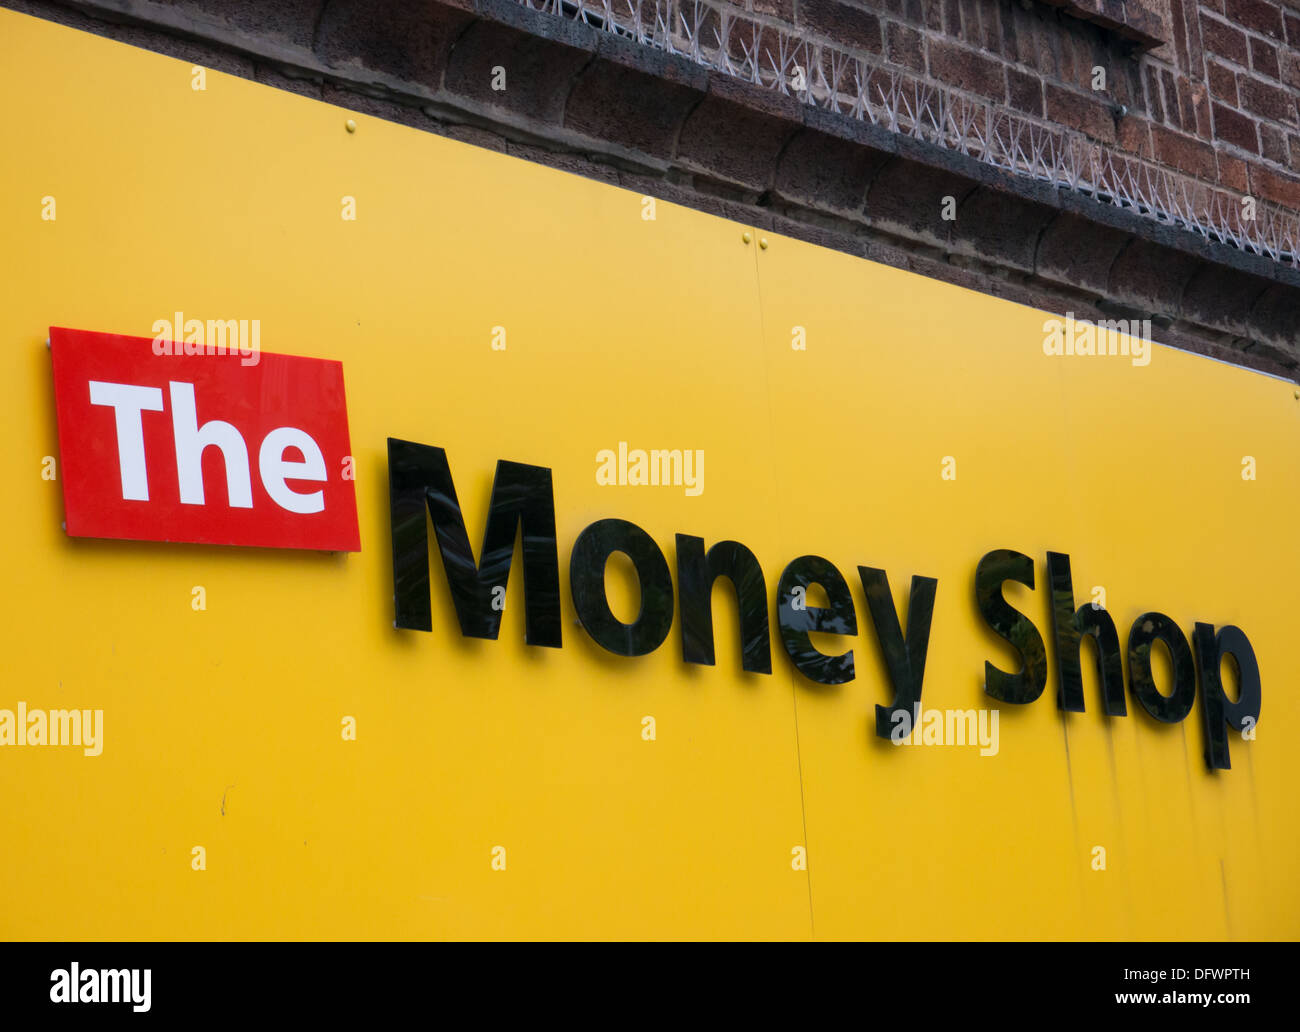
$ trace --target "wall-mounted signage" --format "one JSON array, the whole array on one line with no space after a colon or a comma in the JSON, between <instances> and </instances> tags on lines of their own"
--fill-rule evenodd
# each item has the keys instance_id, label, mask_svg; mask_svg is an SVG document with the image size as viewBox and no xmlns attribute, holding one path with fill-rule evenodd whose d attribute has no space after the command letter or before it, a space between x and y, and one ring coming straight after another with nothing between
<instances>
[{"instance_id":1,"label":"wall-mounted signage","mask_svg":"<svg viewBox=\"0 0 1300 1032\"><path fill-rule=\"evenodd\" d=\"M452 603L464 636L496 640L517 534L522 534L526 642L531 645L561 647L560 589L555 510L550 468L499 461L481 550L476 563L444 449L388 439L396 626L425 631L432 626L426 505L432 521ZM1131 693L1151 717L1163 723L1180 723L1194 708L1199 676L1205 764L1209 768L1230 769L1228 728L1250 736L1261 714L1261 680L1254 649L1240 628L1196 622L1192 646L1171 617L1146 611L1133 620L1124 654L1112 615L1089 602L1076 609L1068 555L1048 551L1046 559L1051 596L1059 709L1085 712L1079 655L1083 637L1094 637L1102 706L1108 717L1127 716L1121 663L1126 657ZM600 519L583 529L572 548L569 570L573 602L582 626L604 650L628 657L649 654L665 642L674 621L674 583L667 560L649 533L624 519ZM721 577L733 587L738 607L742 669L771 675L767 589L761 565L751 550L737 540L718 541L708 548L698 536L676 535L677 587L683 660L714 665L712 586ZM831 562L816 554L790 560L778 581L775 603L782 647L801 675L818 684L839 685L855 679L854 649L827 655L814 644L811 634L850 636L859 633L855 606L845 578ZM913 576L904 632L884 569L857 567L893 691L893 703L875 708L874 730L881 739L910 734L919 710L937 586L936 578ZM1031 620L1004 600L1002 586L1009 581L1035 587L1034 560L1020 552L998 548L980 558L974 577L975 604L988 627L1012 646L1022 662L1019 671L1010 674L986 661L985 692L1003 703L1028 704L1039 699L1049 677L1044 639ZM643 599L636 619L625 624L612 613L605 591L605 565L615 551L630 557ZM1155 686L1151 652L1158 641L1172 658L1173 684L1168 695ZM1240 690L1234 701L1223 690L1220 665L1230 655L1238 666ZM817 585L826 595L828 606L807 604L808 590Z\"/></svg>"},{"instance_id":2,"label":"wall-mounted signage","mask_svg":"<svg viewBox=\"0 0 1300 1032\"><path fill-rule=\"evenodd\" d=\"M265 353L253 364L237 349L156 348L150 339L52 327L50 331L67 531L72 536L358 552L360 544L341 362Z\"/></svg>"},{"instance_id":3,"label":"wall-mounted signage","mask_svg":"<svg viewBox=\"0 0 1300 1032\"><path fill-rule=\"evenodd\" d=\"M5 824L0 931L17 940L608 938L1189 940L1295 937L1300 893L1285 860L1300 837L1300 697L1292 625L1300 604L1300 405L1295 385L1152 343L1149 362L1044 353L1044 311L669 203L645 220L642 193L376 118L208 69L206 92L192 90L192 65L0 8L0 83L21 98L39 81L60 85L8 111L0 194L7 199L3 374L9 651L0 703L0 778ZM183 440L226 422L243 442L252 509L231 506L225 451L203 440L200 504L181 502L176 417ZM278 427L298 428L319 447L325 481L285 475L280 500L322 512L287 511L267 489L264 441ZM62 532L355 548L352 488L365 547L356 555L96 540ZM1255 737L1244 735L1246 655L1244 631L1270 696ZM123 478L118 429L137 403L144 479ZM51 388L49 324L139 333L139 341L55 331L59 412ZM174 154L221 153L222 161L145 161L164 124ZM1204 767L1206 726L1230 747L1231 771ZM394 626L389 487L393 487L400 625ZM346 380L346 429L338 367L267 351L341 359ZM347 532L312 540L307 528L339 516ZM85 887L111 886L112 905L87 907ZM387 439L418 443L390 463ZM283 521L270 543L257 521Z\"/></svg>"}]
</instances>

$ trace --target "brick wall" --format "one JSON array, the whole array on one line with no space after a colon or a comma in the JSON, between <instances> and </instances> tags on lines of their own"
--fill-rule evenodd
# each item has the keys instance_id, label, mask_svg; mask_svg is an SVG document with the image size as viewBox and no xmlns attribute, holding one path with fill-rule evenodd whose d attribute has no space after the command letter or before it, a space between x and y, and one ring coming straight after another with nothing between
<instances>
[{"instance_id":1,"label":"brick wall","mask_svg":"<svg viewBox=\"0 0 1300 1032\"><path fill-rule=\"evenodd\" d=\"M1300 0L1144 0L1140 3L1047 3L1023 0L729 0L741 12L761 25L790 27L856 49L923 82L937 82L1043 121L1073 128L1120 151L1138 155L1231 190L1300 210ZM1105 70L1105 89L1093 89L1096 68ZM1113 20L1100 13L1113 9Z\"/></svg>"},{"instance_id":2,"label":"brick wall","mask_svg":"<svg viewBox=\"0 0 1300 1032\"><path fill-rule=\"evenodd\" d=\"M1300 372L1300 268L1289 254L1271 256L1010 168L898 129L816 106L788 92L705 67L689 54L575 22L572 11L530 10L542 0L166 0L0 0L0 4L333 104L541 163L1045 310L1088 318L1151 318L1161 342L1295 378ZM1136 155L1228 197L1249 192L1293 220L1299 209L1297 90L1300 7L1265 0L1040 2L1032 0L709 0L734 23L751 26L763 43L790 31L868 56L893 79L911 81L1051 129L1060 123L1108 154ZM497 92L490 83L496 66L508 69L510 89ZM1094 67L1106 70L1106 89L1092 90ZM955 202L955 220L940 215L947 199Z\"/></svg>"}]
</instances>

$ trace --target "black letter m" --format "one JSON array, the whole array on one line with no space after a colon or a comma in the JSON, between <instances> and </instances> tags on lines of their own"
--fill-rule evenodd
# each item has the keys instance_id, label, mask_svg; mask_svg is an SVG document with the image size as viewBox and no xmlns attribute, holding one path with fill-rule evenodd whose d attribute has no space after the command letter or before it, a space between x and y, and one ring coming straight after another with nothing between
<instances>
[{"instance_id":1,"label":"black letter m","mask_svg":"<svg viewBox=\"0 0 1300 1032\"><path fill-rule=\"evenodd\" d=\"M495 640L498 636L503 600L512 560L517 529L522 523L526 640L527 644L561 647L559 579L551 469L505 461L497 464L479 564L475 564L444 449L389 438L388 443L396 627L431 631L428 539L425 506L431 516L451 596L464 636Z\"/></svg>"}]
</instances>

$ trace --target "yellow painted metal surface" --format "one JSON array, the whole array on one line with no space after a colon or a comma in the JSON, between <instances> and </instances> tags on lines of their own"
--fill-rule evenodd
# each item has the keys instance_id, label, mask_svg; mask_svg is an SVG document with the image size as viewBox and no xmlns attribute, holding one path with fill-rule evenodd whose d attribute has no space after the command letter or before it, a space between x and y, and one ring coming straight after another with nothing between
<instances>
[{"instance_id":1,"label":"yellow painted metal surface","mask_svg":"<svg viewBox=\"0 0 1300 1032\"><path fill-rule=\"evenodd\" d=\"M5 938L517 937L1294 938L1299 930L1297 786L1300 408L1291 384L1159 347L1145 368L1121 358L1046 357L1039 312L768 234L659 202L650 221L640 196L208 71L200 91L190 65L0 11L0 88L8 99L1 183L0 318L6 579L1 706L102 708L104 751L0 747L0 881L11 887L0 925ZM348 556L67 539L58 482L42 479L43 457L58 455L45 328L55 325L142 335L177 310L202 318L260 318L263 349L342 360L357 464L362 553ZM982 694L984 660L1013 670L1014 657L975 612L972 577L980 555L1005 546L1034 557L1038 590L1007 590L1050 641L1044 552L1069 552L1078 603L1102 585L1122 638L1139 612L1161 610L1190 635L1195 620L1242 626L1255 646L1264 686L1257 741L1232 740L1233 770L1210 774L1201 760L1200 702L1182 725L1158 725L1129 697L1129 717L1106 720L1086 661L1087 714L1059 713L1054 672L1037 704L1001 707ZM850 581L858 616L857 655L858 679L837 688L816 687L794 673L773 626L773 676L742 675L728 590L715 591L716 667L683 664L677 620L666 644L640 660L604 654L578 626L566 584L569 548L584 525L609 515L637 522L673 561L674 532L745 542L763 562L771 598L784 563L807 552L826 556ZM511 578L500 642L462 639L435 557L432 634L394 630L385 445L390 436L446 447L476 549L499 457L553 468L564 596L564 648L531 650L522 643L522 577ZM1000 748L898 747L872 737L872 707L890 693L855 566L884 567L901 606L913 573L939 578L924 692L926 708L999 708ZM704 450L705 489L598 486L595 455L619 445ZM610 567L615 612L635 612L635 588Z\"/></svg>"}]
</instances>

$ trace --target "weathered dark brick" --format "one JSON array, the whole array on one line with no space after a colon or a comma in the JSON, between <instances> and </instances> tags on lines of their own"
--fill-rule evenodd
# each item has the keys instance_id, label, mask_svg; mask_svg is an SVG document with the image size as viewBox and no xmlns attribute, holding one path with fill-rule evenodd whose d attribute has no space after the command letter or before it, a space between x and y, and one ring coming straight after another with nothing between
<instances>
[{"instance_id":1,"label":"weathered dark brick","mask_svg":"<svg viewBox=\"0 0 1300 1032\"><path fill-rule=\"evenodd\" d=\"M1202 139L1210 142L1213 138L1213 127L1209 96L1202 85L1198 84L1193 93L1196 117L1196 133Z\"/></svg>"},{"instance_id":2,"label":"weathered dark brick","mask_svg":"<svg viewBox=\"0 0 1300 1032\"><path fill-rule=\"evenodd\" d=\"M865 213L868 223L906 237L947 246L954 223L942 220L943 198L951 195L958 204L971 188L969 180L945 170L920 166L911 161L898 159L885 165L873 181L867 195Z\"/></svg>"},{"instance_id":3,"label":"weathered dark brick","mask_svg":"<svg viewBox=\"0 0 1300 1032\"><path fill-rule=\"evenodd\" d=\"M1252 338L1269 340L1287 356L1293 366L1297 362L1296 331L1297 314L1300 310L1300 288L1285 284L1275 284L1258 297L1248 315Z\"/></svg>"},{"instance_id":4,"label":"weathered dark brick","mask_svg":"<svg viewBox=\"0 0 1300 1032\"><path fill-rule=\"evenodd\" d=\"M929 48L930 75L946 84L977 93L982 96L1000 100L1005 98L1006 90L1002 66L997 62L972 50L943 41L931 40Z\"/></svg>"},{"instance_id":5,"label":"weathered dark brick","mask_svg":"<svg viewBox=\"0 0 1300 1032\"><path fill-rule=\"evenodd\" d=\"M272 38L310 49L315 28L327 0L282 0L276 3L266 3L259 0L203 0L199 2L181 3L170 5L210 22L223 23L245 34Z\"/></svg>"},{"instance_id":6,"label":"weathered dark brick","mask_svg":"<svg viewBox=\"0 0 1300 1032\"><path fill-rule=\"evenodd\" d=\"M795 19L795 0L753 0L753 9L755 13L767 15L791 24Z\"/></svg>"},{"instance_id":7,"label":"weathered dark brick","mask_svg":"<svg viewBox=\"0 0 1300 1032\"><path fill-rule=\"evenodd\" d=\"M322 80L318 78L305 78L289 76L273 68L259 65L256 70L256 81L283 90L318 100L323 99Z\"/></svg>"},{"instance_id":8,"label":"weathered dark brick","mask_svg":"<svg viewBox=\"0 0 1300 1032\"><path fill-rule=\"evenodd\" d=\"M1207 68L1210 91L1213 98L1235 107L1238 103L1238 96L1236 82L1236 72L1224 65L1214 61L1208 61Z\"/></svg>"},{"instance_id":9,"label":"weathered dark brick","mask_svg":"<svg viewBox=\"0 0 1300 1032\"><path fill-rule=\"evenodd\" d=\"M1181 314L1205 325L1242 336L1249 335L1249 312L1269 286L1267 282L1243 272L1204 262L1188 282L1183 294Z\"/></svg>"},{"instance_id":10,"label":"weathered dark brick","mask_svg":"<svg viewBox=\"0 0 1300 1032\"><path fill-rule=\"evenodd\" d=\"M1247 38L1243 32L1222 22L1209 18L1203 18L1201 24L1203 44L1207 52L1224 57L1241 66L1247 66L1249 61Z\"/></svg>"},{"instance_id":11,"label":"weathered dark brick","mask_svg":"<svg viewBox=\"0 0 1300 1032\"><path fill-rule=\"evenodd\" d=\"M981 187L960 202L953 228L952 247L959 253L967 253L1027 272L1033 272L1037 244L1043 228L1060 214L1049 207L1025 202L999 190Z\"/></svg>"},{"instance_id":12,"label":"weathered dark brick","mask_svg":"<svg viewBox=\"0 0 1300 1032\"><path fill-rule=\"evenodd\" d=\"M1114 299L1132 304L1155 314L1176 315L1179 311L1185 287L1201 263L1201 259L1182 253L1172 252L1150 241L1138 239L1131 242L1117 257L1111 267L1107 293Z\"/></svg>"},{"instance_id":13,"label":"weathered dark brick","mask_svg":"<svg viewBox=\"0 0 1300 1032\"><path fill-rule=\"evenodd\" d=\"M860 214L864 205L867 186L873 176L891 157L887 154L864 147L859 144L812 130L803 130L791 139L781 154L773 188L778 196L809 207Z\"/></svg>"},{"instance_id":14,"label":"weathered dark brick","mask_svg":"<svg viewBox=\"0 0 1300 1032\"><path fill-rule=\"evenodd\" d=\"M1045 88L1048 118L1063 125L1080 130L1092 138L1113 143L1116 137L1114 117L1110 105L1092 97L1048 83Z\"/></svg>"},{"instance_id":15,"label":"weathered dark brick","mask_svg":"<svg viewBox=\"0 0 1300 1032\"><path fill-rule=\"evenodd\" d=\"M1300 90L1300 48L1295 51L1284 51L1281 56L1281 80L1293 89Z\"/></svg>"},{"instance_id":16,"label":"weathered dark brick","mask_svg":"<svg viewBox=\"0 0 1300 1032\"><path fill-rule=\"evenodd\" d=\"M1180 128L1186 125L1177 88L1172 72L1168 69L1161 69L1161 76L1162 91L1164 99L1166 118L1169 123Z\"/></svg>"},{"instance_id":17,"label":"weathered dark brick","mask_svg":"<svg viewBox=\"0 0 1300 1032\"><path fill-rule=\"evenodd\" d=\"M1258 153L1258 141L1255 121L1237 111L1216 103L1212 107L1216 136L1219 140L1233 145L1253 153Z\"/></svg>"},{"instance_id":18,"label":"weathered dark brick","mask_svg":"<svg viewBox=\"0 0 1300 1032\"><path fill-rule=\"evenodd\" d=\"M1251 165L1250 170L1251 193L1282 205L1294 211L1300 211L1300 179L1279 174L1259 165Z\"/></svg>"},{"instance_id":19,"label":"weathered dark brick","mask_svg":"<svg viewBox=\"0 0 1300 1032\"><path fill-rule=\"evenodd\" d=\"M1117 131L1117 142L1120 147L1127 152L1148 158L1154 157L1150 140L1150 132L1151 124L1148 120L1130 115L1120 121Z\"/></svg>"},{"instance_id":20,"label":"weathered dark brick","mask_svg":"<svg viewBox=\"0 0 1300 1032\"><path fill-rule=\"evenodd\" d=\"M1280 6L1270 0L1229 0L1225 5L1226 17L1252 31L1280 39L1283 35L1283 24Z\"/></svg>"},{"instance_id":21,"label":"weathered dark brick","mask_svg":"<svg viewBox=\"0 0 1300 1032\"><path fill-rule=\"evenodd\" d=\"M1292 125L1297 125L1296 99L1291 93L1280 87L1255 78L1242 75L1238 80L1241 107L1262 117Z\"/></svg>"},{"instance_id":22,"label":"weathered dark brick","mask_svg":"<svg viewBox=\"0 0 1300 1032\"><path fill-rule=\"evenodd\" d=\"M1012 107L1018 110L1037 117L1043 117L1045 113L1042 79L1036 75L1021 72L1013 68L1008 68L1007 74L1009 102Z\"/></svg>"},{"instance_id":23,"label":"weathered dark brick","mask_svg":"<svg viewBox=\"0 0 1300 1032\"><path fill-rule=\"evenodd\" d=\"M1214 148L1192 137L1156 125L1152 129L1152 138L1155 158L1163 163L1212 182L1217 173Z\"/></svg>"},{"instance_id":24,"label":"weathered dark brick","mask_svg":"<svg viewBox=\"0 0 1300 1032\"><path fill-rule=\"evenodd\" d=\"M799 18L805 26L843 46L855 48L879 54L882 49L882 31L879 18L874 14L835 0L799 0Z\"/></svg>"},{"instance_id":25,"label":"weathered dark brick","mask_svg":"<svg viewBox=\"0 0 1300 1032\"><path fill-rule=\"evenodd\" d=\"M354 0L338 0L326 6L317 29L315 51L325 63L334 66L357 65L434 88L441 84L442 73L453 42L473 19L472 12L438 5L404 5L393 8Z\"/></svg>"},{"instance_id":26,"label":"weathered dark brick","mask_svg":"<svg viewBox=\"0 0 1300 1032\"><path fill-rule=\"evenodd\" d=\"M978 38L979 44L985 49L996 54L1001 54L1001 31L998 6L994 3L986 3L981 5L979 12L980 28Z\"/></svg>"},{"instance_id":27,"label":"weathered dark brick","mask_svg":"<svg viewBox=\"0 0 1300 1032\"><path fill-rule=\"evenodd\" d=\"M1158 70L1148 65L1145 72L1145 94L1147 101L1147 108L1155 122L1165 122L1165 110L1162 97Z\"/></svg>"},{"instance_id":28,"label":"weathered dark brick","mask_svg":"<svg viewBox=\"0 0 1300 1032\"><path fill-rule=\"evenodd\" d=\"M559 126L570 86L576 74L592 57L588 52L564 47L531 34L482 20L473 23L457 38L447 61L443 84L449 91L480 103ZM497 66L505 70L505 90L492 89Z\"/></svg>"},{"instance_id":29,"label":"weathered dark brick","mask_svg":"<svg viewBox=\"0 0 1300 1032\"><path fill-rule=\"evenodd\" d=\"M1275 79L1280 79L1279 52L1277 47L1256 37L1250 37L1249 42L1249 49L1252 69L1257 73Z\"/></svg>"},{"instance_id":30,"label":"weathered dark brick","mask_svg":"<svg viewBox=\"0 0 1300 1032\"><path fill-rule=\"evenodd\" d=\"M955 38L961 38L963 34L959 0L942 0L943 28L946 34Z\"/></svg>"},{"instance_id":31,"label":"weathered dark brick","mask_svg":"<svg viewBox=\"0 0 1300 1032\"><path fill-rule=\"evenodd\" d=\"M1258 127L1261 147L1261 154L1266 159L1284 165L1288 159L1285 135L1281 130L1262 122Z\"/></svg>"},{"instance_id":32,"label":"weathered dark brick","mask_svg":"<svg viewBox=\"0 0 1300 1032\"><path fill-rule=\"evenodd\" d=\"M1183 67L1195 70L1203 67L1204 54L1200 26L1200 13L1199 4L1194 0L1181 0L1183 11L1182 25L1185 29L1188 48L1188 64Z\"/></svg>"},{"instance_id":33,"label":"weathered dark brick","mask_svg":"<svg viewBox=\"0 0 1300 1032\"><path fill-rule=\"evenodd\" d=\"M1283 11L1285 38L1287 43L1293 47L1300 47L1300 11Z\"/></svg>"},{"instance_id":34,"label":"weathered dark brick","mask_svg":"<svg viewBox=\"0 0 1300 1032\"><path fill-rule=\"evenodd\" d=\"M677 156L685 164L722 180L759 192L766 190L772 181L776 159L785 143L801 125L801 105L791 98L783 98L766 90L716 74L710 76L708 95L687 116L680 133Z\"/></svg>"},{"instance_id":35,"label":"weathered dark brick","mask_svg":"<svg viewBox=\"0 0 1300 1032\"><path fill-rule=\"evenodd\" d=\"M1249 192L1248 166L1244 160L1229 155L1223 151L1218 151L1216 155L1218 166L1218 183L1222 185L1245 194Z\"/></svg>"},{"instance_id":36,"label":"weathered dark brick","mask_svg":"<svg viewBox=\"0 0 1300 1032\"><path fill-rule=\"evenodd\" d=\"M1035 269L1038 275L1065 284L1092 291L1104 296L1109 291L1110 267L1131 238L1128 234L1071 213L1057 215L1040 235L1035 258Z\"/></svg>"},{"instance_id":37,"label":"weathered dark brick","mask_svg":"<svg viewBox=\"0 0 1300 1032\"><path fill-rule=\"evenodd\" d=\"M924 42L920 32L899 22L888 22L886 28L886 57L893 63L924 73L926 69Z\"/></svg>"},{"instance_id":38,"label":"weathered dark brick","mask_svg":"<svg viewBox=\"0 0 1300 1032\"><path fill-rule=\"evenodd\" d=\"M686 116L702 97L699 90L629 69L609 60L598 60L583 70L570 92L564 111L564 127L596 138L608 140L651 155L669 159L673 154L678 132Z\"/></svg>"}]
</instances>

